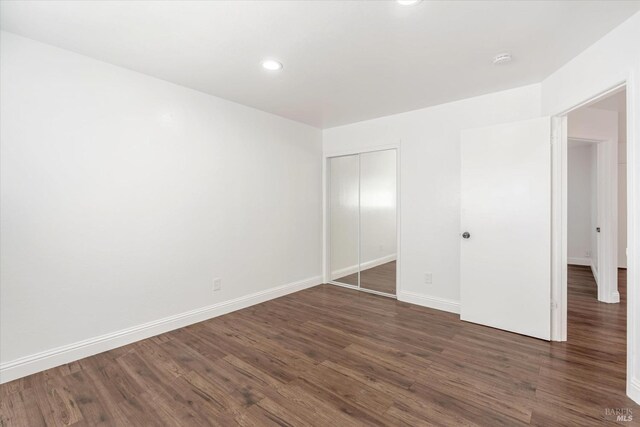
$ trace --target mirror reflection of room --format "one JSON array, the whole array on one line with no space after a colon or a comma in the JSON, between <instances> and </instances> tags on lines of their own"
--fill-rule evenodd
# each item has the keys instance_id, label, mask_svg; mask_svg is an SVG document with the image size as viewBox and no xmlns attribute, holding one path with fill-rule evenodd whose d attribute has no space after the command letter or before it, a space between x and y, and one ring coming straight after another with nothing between
<instances>
[{"instance_id":1,"label":"mirror reflection of room","mask_svg":"<svg viewBox=\"0 0 640 427\"><path fill-rule=\"evenodd\" d=\"M330 221L331 233L330 256L331 276L333 281L340 284L350 285L361 289L392 296L396 294L397 221L396 210L397 190L396 150L384 150L334 158L330 159Z\"/></svg>"},{"instance_id":2,"label":"mirror reflection of room","mask_svg":"<svg viewBox=\"0 0 640 427\"><path fill-rule=\"evenodd\" d=\"M359 250L358 246L359 234L359 155L331 158L329 171L330 177L330 254L331 279L342 284L359 287Z\"/></svg>"}]
</instances>

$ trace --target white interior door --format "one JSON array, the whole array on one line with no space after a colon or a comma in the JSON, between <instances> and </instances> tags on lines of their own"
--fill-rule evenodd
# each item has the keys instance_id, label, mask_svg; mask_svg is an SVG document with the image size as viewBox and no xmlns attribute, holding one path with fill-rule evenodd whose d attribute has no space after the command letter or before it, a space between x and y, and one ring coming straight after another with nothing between
<instances>
[{"instance_id":1,"label":"white interior door","mask_svg":"<svg viewBox=\"0 0 640 427\"><path fill-rule=\"evenodd\" d=\"M551 287L551 122L549 117L462 131L461 219L461 319L543 339L550 340Z\"/></svg>"}]
</instances>

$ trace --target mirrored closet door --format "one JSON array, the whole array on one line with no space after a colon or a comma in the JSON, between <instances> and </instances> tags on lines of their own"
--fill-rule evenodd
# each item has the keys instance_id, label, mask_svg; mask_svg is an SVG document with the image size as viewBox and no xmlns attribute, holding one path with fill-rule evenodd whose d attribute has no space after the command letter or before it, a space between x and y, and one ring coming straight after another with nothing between
<instances>
[{"instance_id":1,"label":"mirrored closet door","mask_svg":"<svg viewBox=\"0 0 640 427\"><path fill-rule=\"evenodd\" d=\"M330 183L329 187L330 213L330 261L331 279L336 282L359 287L359 167L359 158L356 154L351 156L336 157L330 159L329 168Z\"/></svg>"},{"instance_id":2,"label":"mirrored closet door","mask_svg":"<svg viewBox=\"0 0 640 427\"><path fill-rule=\"evenodd\" d=\"M329 270L332 283L390 296L396 296L397 220L396 208L397 190L396 150L384 150L330 158L328 166L329 250Z\"/></svg>"}]
</instances>

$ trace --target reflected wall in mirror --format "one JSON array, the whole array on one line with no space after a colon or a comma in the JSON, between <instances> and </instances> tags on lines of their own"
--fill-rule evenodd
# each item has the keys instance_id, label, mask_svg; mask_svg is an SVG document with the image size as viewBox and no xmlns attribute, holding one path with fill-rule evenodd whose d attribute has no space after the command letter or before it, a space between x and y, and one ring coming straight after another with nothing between
<instances>
[{"instance_id":1,"label":"reflected wall in mirror","mask_svg":"<svg viewBox=\"0 0 640 427\"><path fill-rule=\"evenodd\" d=\"M387 150L360 154L360 288L396 295L396 266L397 226L396 209L397 193L396 150Z\"/></svg>"},{"instance_id":2,"label":"reflected wall in mirror","mask_svg":"<svg viewBox=\"0 0 640 427\"><path fill-rule=\"evenodd\" d=\"M337 282L348 285L359 286L359 166L359 159L357 155L329 158L329 180L330 264L331 280Z\"/></svg>"}]
</instances>

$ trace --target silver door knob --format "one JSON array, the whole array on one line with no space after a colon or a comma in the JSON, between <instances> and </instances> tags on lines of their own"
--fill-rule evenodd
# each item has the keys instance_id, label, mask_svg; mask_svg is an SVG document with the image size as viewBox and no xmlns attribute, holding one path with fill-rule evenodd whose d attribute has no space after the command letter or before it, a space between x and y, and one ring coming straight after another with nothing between
<instances>
[{"instance_id":1,"label":"silver door knob","mask_svg":"<svg viewBox=\"0 0 640 427\"><path fill-rule=\"evenodd\" d=\"M470 233L466 231L464 233L463 231L462 237L465 239L469 239L470 237Z\"/></svg>"}]
</instances>

